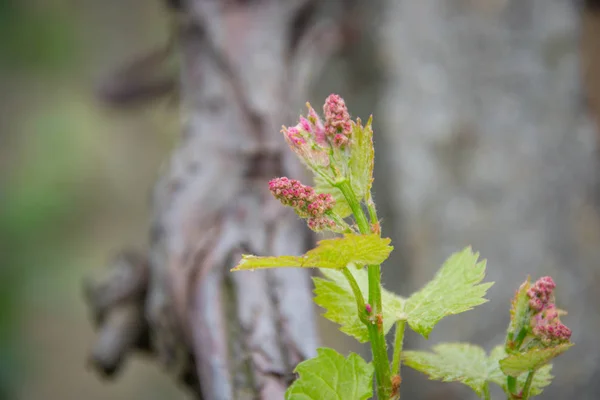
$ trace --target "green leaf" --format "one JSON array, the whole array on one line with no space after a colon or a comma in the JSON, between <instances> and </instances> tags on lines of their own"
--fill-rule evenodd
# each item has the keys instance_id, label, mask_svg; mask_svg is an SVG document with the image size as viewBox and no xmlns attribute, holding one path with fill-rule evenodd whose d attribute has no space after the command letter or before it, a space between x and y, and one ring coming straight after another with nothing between
<instances>
[{"instance_id":1,"label":"green leaf","mask_svg":"<svg viewBox=\"0 0 600 400\"><path fill-rule=\"evenodd\" d=\"M418 333L427 338L435 325L445 316L456 314L469 310L476 306L487 302L484 296L493 283L486 283L480 284L485 275L486 260L477 263L479 254L474 252L468 247L462 251L454 254L447 259L432 281L419 291L408 298L405 304L405 310L406 318L411 328Z\"/></svg>"},{"instance_id":2,"label":"green leaf","mask_svg":"<svg viewBox=\"0 0 600 400\"><path fill-rule=\"evenodd\" d=\"M495 363L496 369L490 375L490 380L502 387L504 391L508 394L507 379L500 367L500 360L504 359L507 355L503 346L498 346L493 349L490 355L490 359ZM536 370L530 389L530 395L535 396L540 394L546 386L550 384L553 377L550 372L552 368L552 364L548 364ZM518 387L522 388L526 380L527 374L521 374L517 379Z\"/></svg>"},{"instance_id":3,"label":"green leaf","mask_svg":"<svg viewBox=\"0 0 600 400\"><path fill-rule=\"evenodd\" d=\"M352 214L352 211L346 199L340 190L336 187L332 186L328 183L321 177L319 175L315 175L315 191L318 193L329 193L333 197L335 201L335 205L332 210L336 214L342 218L346 218Z\"/></svg>"},{"instance_id":4,"label":"green leaf","mask_svg":"<svg viewBox=\"0 0 600 400\"><path fill-rule=\"evenodd\" d=\"M350 179L352 187L360 202L370 190L373 178L374 156L372 120L372 115L365 126L363 127L359 118L353 125L351 153L349 162L350 172Z\"/></svg>"},{"instance_id":5,"label":"green leaf","mask_svg":"<svg viewBox=\"0 0 600 400\"><path fill-rule=\"evenodd\" d=\"M530 279L529 278L520 286L511 302L511 307L510 314L511 318L507 334L508 339L507 343L508 349L514 349L521 344L514 341L519 337L519 333L524 329L530 329L531 311L529 305L529 299L527 292L530 287Z\"/></svg>"},{"instance_id":6,"label":"green leaf","mask_svg":"<svg viewBox=\"0 0 600 400\"><path fill-rule=\"evenodd\" d=\"M345 333L355 338L362 343L367 342L369 338L367 327L359 320L355 297L345 276L339 271L324 269L320 271L329 279L313 278L315 285L315 303L325 309L324 317L336 323L341 325L340 330ZM383 326L385 334L389 331L401 313L404 299L382 288ZM366 269L349 268L358 284L364 297L367 298L368 288L368 275Z\"/></svg>"},{"instance_id":7,"label":"green leaf","mask_svg":"<svg viewBox=\"0 0 600 400\"><path fill-rule=\"evenodd\" d=\"M574 344L568 343L541 349L534 349L530 350L525 353L510 355L499 362L502 370L505 374L516 377L526 372L533 370L536 370L549 363L554 358L561 354L570 348Z\"/></svg>"},{"instance_id":8,"label":"green leaf","mask_svg":"<svg viewBox=\"0 0 600 400\"><path fill-rule=\"evenodd\" d=\"M346 358L332 349L326 348L319 348L317 357L304 361L297 365L295 372L299 373L299 377L288 389L285 396L285 400L365 400L371 398L373 393L373 378L374 370L372 364L365 361L357 354L352 353Z\"/></svg>"},{"instance_id":9,"label":"green leaf","mask_svg":"<svg viewBox=\"0 0 600 400\"><path fill-rule=\"evenodd\" d=\"M430 379L446 382L460 382L472 388L479 396L483 395L485 386L491 374L498 368L497 361L489 360L485 352L481 347L465 343L444 343L433 347L434 353L419 351L407 351L403 352L403 358L406 365L414 369L429 375Z\"/></svg>"},{"instance_id":10,"label":"green leaf","mask_svg":"<svg viewBox=\"0 0 600 400\"><path fill-rule=\"evenodd\" d=\"M363 235L347 234L340 238L327 239L319 241L316 248L312 249L302 256L278 256L262 257L250 255L244 255L239 263L232 271L282 267L322 268L341 269L352 263L357 265L380 264L387 259L393 247L388 244L392 241L388 238L381 238L376 234Z\"/></svg>"},{"instance_id":11,"label":"green leaf","mask_svg":"<svg viewBox=\"0 0 600 400\"><path fill-rule=\"evenodd\" d=\"M444 343L433 347L434 352L412 351L403 351L403 358L407 366L429 375L430 379L451 382L455 381L463 383L475 391L479 396L483 396L485 386L488 381L500 385L508 394L507 379L500 368L499 361L507 356L502 345L493 349L489 357L481 347L466 343ZM553 377L550 373L552 366L546 365L538 370L534 376L530 390L532 396L540 394L546 386L550 384ZM526 374L522 374L517 380L518 387L522 388L526 379Z\"/></svg>"}]
</instances>

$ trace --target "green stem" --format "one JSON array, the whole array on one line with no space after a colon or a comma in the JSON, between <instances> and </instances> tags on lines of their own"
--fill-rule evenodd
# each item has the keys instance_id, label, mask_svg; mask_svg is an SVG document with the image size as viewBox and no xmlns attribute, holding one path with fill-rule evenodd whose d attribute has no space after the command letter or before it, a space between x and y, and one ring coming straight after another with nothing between
<instances>
[{"instance_id":1,"label":"green stem","mask_svg":"<svg viewBox=\"0 0 600 400\"><path fill-rule=\"evenodd\" d=\"M378 221L375 205L372 199L372 196L370 191L369 191L366 196L366 202L371 224L377 223Z\"/></svg>"},{"instance_id":2,"label":"green stem","mask_svg":"<svg viewBox=\"0 0 600 400\"><path fill-rule=\"evenodd\" d=\"M396 322L395 334L394 349L394 354L392 364L391 372L392 374L400 376L401 356L403 345L403 341L405 329L406 321L404 320L400 320Z\"/></svg>"},{"instance_id":3,"label":"green stem","mask_svg":"<svg viewBox=\"0 0 600 400\"><path fill-rule=\"evenodd\" d=\"M484 385L483 390L484 400L491 400L491 398L489 390L489 386L487 382Z\"/></svg>"},{"instance_id":4,"label":"green stem","mask_svg":"<svg viewBox=\"0 0 600 400\"><path fill-rule=\"evenodd\" d=\"M508 354L511 350L512 351L520 349L521 346L526 337L528 332L526 328L522 327L519 331L514 341L509 339L507 342L505 347ZM511 376L507 376L507 388L511 399L516 399L518 394L517 383L517 379Z\"/></svg>"},{"instance_id":5,"label":"green stem","mask_svg":"<svg viewBox=\"0 0 600 400\"><path fill-rule=\"evenodd\" d=\"M515 396L517 393L517 382L516 378L511 376L507 376L507 388L509 393L511 394L511 398L514 398L514 394Z\"/></svg>"},{"instance_id":6,"label":"green stem","mask_svg":"<svg viewBox=\"0 0 600 400\"><path fill-rule=\"evenodd\" d=\"M371 323L366 327L368 328L369 336L373 357L377 387L377 398L379 399L388 400L391 394L391 379L387 352L385 338L382 334L382 330L378 329L378 325L375 323Z\"/></svg>"},{"instance_id":7,"label":"green stem","mask_svg":"<svg viewBox=\"0 0 600 400\"><path fill-rule=\"evenodd\" d=\"M525 400L529 399L529 394L533 379L535 372L536 371L532 370L528 373L521 395L521 399Z\"/></svg>"},{"instance_id":8,"label":"green stem","mask_svg":"<svg viewBox=\"0 0 600 400\"><path fill-rule=\"evenodd\" d=\"M355 229L354 229L335 213L330 211L326 215L332 219L338 225L344 228L344 233L356 233Z\"/></svg>"},{"instance_id":9,"label":"green stem","mask_svg":"<svg viewBox=\"0 0 600 400\"><path fill-rule=\"evenodd\" d=\"M370 230L368 221L355 194L354 193L349 181L345 179L336 183L335 186L338 187L346 199L354 215L354 217L361 233L364 234L369 234Z\"/></svg>"},{"instance_id":10,"label":"green stem","mask_svg":"<svg viewBox=\"0 0 600 400\"><path fill-rule=\"evenodd\" d=\"M514 349L519 350L524 340L527 335L528 331L524 326L519 332L513 346L514 346Z\"/></svg>"},{"instance_id":11,"label":"green stem","mask_svg":"<svg viewBox=\"0 0 600 400\"><path fill-rule=\"evenodd\" d=\"M389 359L387 353L387 348L383 330L382 317L381 286L381 273L379 265L370 265L367 267L368 273L369 303L373 309L372 313L380 321L371 322L367 325L373 358L377 387L378 400L388 400L391 393L391 380ZM369 223L354 192L348 180L345 179L337 182L335 186L338 187L346 199L352 211L358 227L362 234L371 234Z\"/></svg>"},{"instance_id":12,"label":"green stem","mask_svg":"<svg viewBox=\"0 0 600 400\"><path fill-rule=\"evenodd\" d=\"M381 291L380 279L381 275L380 266L378 265L368 265L367 269L368 275L369 297L369 302L372 306L374 310L375 314L382 312Z\"/></svg>"},{"instance_id":13,"label":"green stem","mask_svg":"<svg viewBox=\"0 0 600 400\"><path fill-rule=\"evenodd\" d=\"M354 277L348 268L349 267L344 267L342 271L347 280L350 285L353 292L356 300L358 313L359 315L359 319L366 325L371 324L366 313L366 307L364 298L362 293Z\"/></svg>"}]
</instances>

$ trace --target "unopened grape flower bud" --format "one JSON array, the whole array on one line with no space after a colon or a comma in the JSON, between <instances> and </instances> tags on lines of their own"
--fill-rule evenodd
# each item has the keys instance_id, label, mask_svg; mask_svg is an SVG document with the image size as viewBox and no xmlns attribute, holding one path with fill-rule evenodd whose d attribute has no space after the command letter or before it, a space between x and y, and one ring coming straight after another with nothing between
<instances>
[{"instance_id":1,"label":"unopened grape flower bud","mask_svg":"<svg viewBox=\"0 0 600 400\"><path fill-rule=\"evenodd\" d=\"M552 301L553 290L556 286L553 280L550 276L546 276L539 279L535 282L527 292L527 294L530 299L530 307L536 311L540 311L547 307Z\"/></svg>"},{"instance_id":2,"label":"unopened grape flower bud","mask_svg":"<svg viewBox=\"0 0 600 400\"><path fill-rule=\"evenodd\" d=\"M533 314L531 318L531 326L533 335L546 345L550 345L556 343L561 343L569 341L571 334L571 330L562 323L559 318L559 312L554 303L554 297L553 292L556 285L551 277L547 276L539 279L528 289L527 294L529 298L529 306Z\"/></svg>"},{"instance_id":3,"label":"unopened grape flower bud","mask_svg":"<svg viewBox=\"0 0 600 400\"><path fill-rule=\"evenodd\" d=\"M342 148L348 144L352 131L352 125L348 111L344 101L339 95L331 94L326 100L323 108L325 119L325 131L327 136L335 147L340 147Z\"/></svg>"},{"instance_id":4,"label":"unopened grape flower bud","mask_svg":"<svg viewBox=\"0 0 600 400\"><path fill-rule=\"evenodd\" d=\"M336 223L330 218L326 214L332 210L336 202L330 194L322 193L318 194L312 187L304 185L300 181L283 177L272 179L269 183L269 188L272 194L283 204L292 207L299 216L307 219L308 226L315 231L321 231L325 229L332 229L336 227Z\"/></svg>"},{"instance_id":5,"label":"unopened grape flower bud","mask_svg":"<svg viewBox=\"0 0 600 400\"><path fill-rule=\"evenodd\" d=\"M308 121L313 130L316 142L320 145L324 147L328 147L329 145L326 138L326 134L325 127L323 122L319 116L309 103L307 101L306 105L308 109Z\"/></svg>"},{"instance_id":6,"label":"unopened grape flower bud","mask_svg":"<svg viewBox=\"0 0 600 400\"><path fill-rule=\"evenodd\" d=\"M322 217L307 218L307 224L310 229L316 232L318 232L329 229L330 230L335 230L336 226L337 226L335 222L330 218L326 216L320 216Z\"/></svg>"},{"instance_id":7,"label":"unopened grape flower bud","mask_svg":"<svg viewBox=\"0 0 600 400\"><path fill-rule=\"evenodd\" d=\"M557 319L553 320L541 319L537 324L533 326L532 333L537 337L545 344L548 345L555 343L563 343L569 341L572 333L570 329Z\"/></svg>"},{"instance_id":8,"label":"unopened grape flower bud","mask_svg":"<svg viewBox=\"0 0 600 400\"><path fill-rule=\"evenodd\" d=\"M312 168L325 167L329 164L329 158L326 150L324 144L328 146L324 134L324 128L321 121L316 118L315 123L311 123L311 118L300 117L299 123L293 127L287 127L283 126L281 131L291 150L298 155L301 160L307 165Z\"/></svg>"},{"instance_id":9,"label":"unopened grape flower bud","mask_svg":"<svg viewBox=\"0 0 600 400\"><path fill-rule=\"evenodd\" d=\"M300 132L300 130L296 127L294 127L286 128L285 127L282 129L286 139L290 144L290 146L296 147L300 147L308 143L306 140Z\"/></svg>"}]
</instances>

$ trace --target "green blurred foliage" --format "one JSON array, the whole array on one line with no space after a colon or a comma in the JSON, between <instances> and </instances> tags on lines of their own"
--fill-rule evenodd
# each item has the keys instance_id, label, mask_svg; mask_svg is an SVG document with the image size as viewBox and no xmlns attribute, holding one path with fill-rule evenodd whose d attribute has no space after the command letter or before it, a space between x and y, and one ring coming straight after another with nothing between
<instances>
[{"instance_id":1,"label":"green blurred foliage","mask_svg":"<svg viewBox=\"0 0 600 400\"><path fill-rule=\"evenodd\" d=\"M0 270L0 358L0 398L6 398L19 383L23 367L22 359L16 356L19 352L19 333L16 326L21 315L17 302L22 285L32 271L30 267L56 255L56 248L51 241L57 237L51 233L67 213L73 198L67 190L55 190L58 178L66 174L69 163L65 134L62 138L48 132L61 130L60 120L38 120L39 126L36 133L22 139L29 139L35 142L30 151L19 156L37 160L46 159L44 152L50 141L62 140L63 144L54 142L51 146L66 154L58 154L60 162L50 164L25 161L23 169L15 171L11 168L9 175L1 181L0 192L0 252L2 256ZM3 70L18 73L31 69L50 71L62 68L70 64L75 52L73 26L64 7L49 7L49 2L43 7L37 8L25 1L3 0L0 4L0 66ZM36 243L35 252L31 244Z\"/></svg>"},{"instance_id":2,"label":"green blurred foliage","mask_svg":"<svg viewBox=\"0 0 600 400\"><path fill-rule=\"evenodd\" d=\"M0 84L7 84L8 89L0 92L0 293L0 399L27 398L84 398L88 399L119 398L173 398L174 389L157 367L138 364L128 367L118 384L109 386L85 368L87 353L92 343L92 328L81 293L81 277L105 262L121 246L127 246L135 236L143 244L148 216L147 197L160 163L173 139L165 132L174 128L163 120L176 112L153 109L136 113L107 112L94 97L92 75L98 73L97 59L101 59L106 67L124 62L124 51L134 55L161 42L162 6L159 1L128 0L122 2L74 2L70 0L0 0ZM115 38L123 38L116 47Z\"/></svg>"},{"instance_id":3,"label":"green blurred foliage","mask_svg":"<svg viewBox=\"0 0 600 400\"><path fill-rule=\"evenodd\" d=\"M52 265L62 258L68 244L63 240L75 218L74 211L80 209L77 183L82 177L81 164L85 155L75 139L84 136L72 134L78 131L73 125L73 116L82 114L70 114L55 110L41 115L32 115L30 126L26 126L15 147L20 150L16 156L18 165L5 180L0 201L0 241L2 245L3 267L0 271L0 342L3 352L7 349L14 356L7 359L0 359L0 363L15 365L15 347L22 347L16 326L23 310L18 305L19 296L23 283L32 278L32 274L44 274L48 271L56 271L62 265ZM12 368L10 382L14 382L20 374ZM44 266L46 270L39 271L39 266Z\"/></svg>"},{"instance_id":4,"label":"green blurred foliage","mask_svg":"<svg viewBox=\"0 0 600 400\"><path fill-rule=\"evenodd\" d=\"M73 57L77 54L76 31L73 16L69 11L68 2L61 2L50 0L43 2L35 2L19 0L1 0L0 5L0 56L0 67L25 69L36 68L64 68L70 65Z\"/></svg>"}]
</instances>

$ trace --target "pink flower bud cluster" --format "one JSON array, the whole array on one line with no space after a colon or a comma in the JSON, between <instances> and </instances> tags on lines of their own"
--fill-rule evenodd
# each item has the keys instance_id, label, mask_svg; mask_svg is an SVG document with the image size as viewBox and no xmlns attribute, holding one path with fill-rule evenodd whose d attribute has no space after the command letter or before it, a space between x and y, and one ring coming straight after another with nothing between
<instances>
[{"instance_id":1,"label":"pink flower bud cluster","mask_svg":"<svg viewBox=\"0 0 600 400\"><path fill-rule=\"evenodd\" d=\"M547 345L569 341L572 333L570 329L560 322L559 313L554 303L553 292L556 285L550 276L539 278L526 293L530 299L529 305L534 314L531 320L533 334L540 339L543 343Z\"/></svg>"},{"instance_id":2,"label":"pink flower bud cluster","mask_svg":"<svg viewBox=\"0 0 600 400\"><path fill-rule=\"evenodd\" d=\"M541 278L537 281L534 284L527 292L527 294L530 299L529 304L531 309L537 312L542 311L546 306L552 302L553 291L556 286L553 280L550 276L546 276Z\"/></svg>"},{"instance_id":3,"label":"pink flower bud cluster","mask_svg":"<svg viewBox=\"0 0 600 400\"><path fill-rule=\"evenodd\" d=\"M308 143L307 142L301 133L301 131L296 127L292 127L290 128L286 128L284 129L284 133L286 138L290 143L292 145L295 147L299 147L304 145Z\"/></svg>"},{"instance_id":4,"label":"pink flower bud cluster","mask_svg":"<svg viewBox=\"0 0 600 400\"><path fill-rule=\"evenodd\" d=\"M319 116L313 108L307 102L308 112L308 120L301 116L300 123L304 126L309 126L314 134L315 140L319 145L324 147L328 147L329 145L326 138L326 131L323 122Z\"/></svg>"},{"instance_id":5,"label":"pink flower bud cluster","mask_svg":"<svg viewBox=\"0 0 600 400\"><path fill-rule=\"evenodd\" d=\"M323 108L325 117L325 128L326 134L334 147L344 148L349 142L352 131L352 125L348 111L344 101L339 95L331 94L327 98Z\"/></svg>"},{"instance_id":6,"label":"pink flower bud cluster","mask_svg":"<svg viewBox=\"0 0 600 400\"><path fill-rule=\"evenodd\" d=\"M283 127L282 132L290 148L306 163L310 166L318 166L325 167L329 165L329 157L324 146L328 146L325 136L325 128L313 109L309 105L309 119L301 117L299 123L293 127ZM315 118L311 118L311 113L314 114Z\"/></svg>"},{"instance_id":7,"label":"pink flower bud cluster","mask_svg":"<svg viewBox=\"0 0 600 400\"><path fill-rule=\"evenodd\" d=\"M269 188L272 194L284 205L291 206L300 217L307 219L308 226L315 231L320 231L329 228L334 228L336 224L326 214L334 208L335 201L330 194L323 193L317 194L312 187L304 185L297 180L290 179L286 177L282 177L274 179L269 182Z\"/></svg>"},{"instance_id":8,"label":"pink flower bud cluster","mask_svg":"<svg viewBox=\"0 0 600 400\"><path fill-rule=\"evenodd\" d=\"M560 321L558 312L553 304L542 311L535 315L532 320L533 326L533 334L540 339L546 344L568 342L572 333L570 329L562 323Z\"/></svg>"},{"instance_id":9,"label":"pink flower bud cluster","mask_svg":"<svg viewBox=\"0 0 600 400\"><path fill-rule=\"evenodd\" d=\"M322 231L326 229L334 230L336 223L331 219L325 216L320 217L313 217L307 219L307 224L310 229L316 232Z\"/></svg>"},{"instance_id":10,"label":"pink flower bud cluster","mask_svg":"<svg viewBox=\"0 0 600 400\"><path fill-rule=\"evenodd\" d=\"M324 103L325 123L319 116L315 110L307 102L308 113L306 117L300 117L298 124L293 127L283 127L282 132L291 149L310 167L328 167L330 148L344 148L349 145L352 132L352 125L348 111L344 101L339 95L331 94Z\"/></svg>"}]
</instances>

